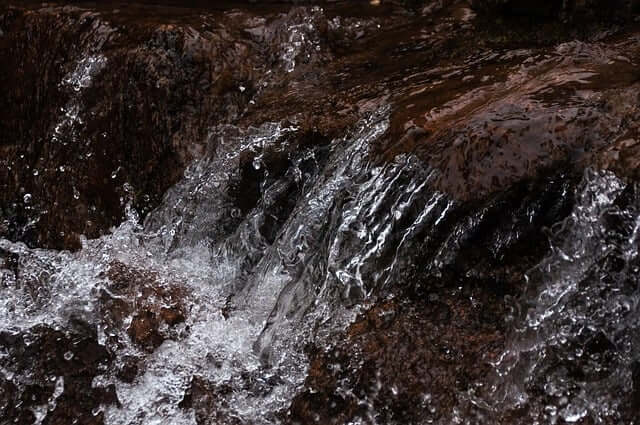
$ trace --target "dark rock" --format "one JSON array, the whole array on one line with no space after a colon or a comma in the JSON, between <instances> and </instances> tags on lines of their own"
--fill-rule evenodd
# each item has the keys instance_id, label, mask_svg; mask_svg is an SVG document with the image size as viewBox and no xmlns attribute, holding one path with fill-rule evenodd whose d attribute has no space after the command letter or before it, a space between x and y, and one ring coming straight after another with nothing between
<instances>
[{"instance_id":1,"label":"dark rock","mask_svg":"<svg viewBox=\"0 0 640 425\"><path fill-rule=\"evenodd\" d=\"M544 49L547 58L539 63L506 62L478 64L475 79L485 75L487 83L465 92L464 76L454 77L434 90L414 90L417 94L403 98L401 103L412 106L408 111L398 107L392 122L392 132L387 144L379 147L385 161L401 152L414 152L439 171L438 184L440 189L458 199L484 199L487 195L504 190L523 179L534 177L544 170L568 164L579 172L588 164L595 162L605 163L616 169L615 158L631 162L625 166L631 173L633 157L618 156L619 149L630 150L638 130L638 101L637 72L625 64L617 62L618 52L615 42L593 50L578 42L571 42L551 51ZM640 52L634 45L626 53L639 58ZM588 62L594 71L581 74ZM496 66L508 72L504 75L493 72ZM445 94L444 99L439 96L441 89ZM583 75L584 79L569 76ZM432 104L435 96L439 104Z\"/></svg>"},{"instance_id":2,"label":"dark rock","mask_svg":"<svg viewBox=\"0 0 640 425\"><path fill-rule=\"evenodd\" d=\"M472 0L473 7L481 11L506 16L519 16L532 17L536 19L545 18L561 18L574 21L588 19L592 20L613 19L625 20L630 18L633 13L637 12L640 4L637 0L616 0L612 1L598 0L551 0L547 1L523 0Z\"/></svg>"},{"instance_id":3,"label":"dark rock","mask_svg":"<svg viewBox=\"0 0 640 425\"><path fill-rule=\"evenodd\" d=\"M19 333L0 332L0 350L7 354L0 359L0 367L10 373L0 380L0 413L4 423L31 424L35 419L34 412L37 408L45 413L43 424L52 424L61 425L77 422L85 424L102 424L102 414L98 410L101 404L106 405L118 403L114 387L93 386L94 377L106 373L113 358L111 354L97 342L95 333L62 332L43 326L39 326Z\"/></svg>"},{"instance_id":4,"label":"dark rock","mask_svg":"<svg viewBox=\"0 0 640 425\"><path fill-rule=\"evenodd\" d=\"M367 422L374 419L387 423L422 423L440 418L456 405L457 394L464 391L470 383L487 373L489 361L501 352L502 345L504 305L489 322L478 315L488 304L495 308L496 299L484 304L483 300L472 301L477 292L473 290L470 296L443 294L442 301L405 304L397 301L385 302L369 310L366 315L351 325L343 342L327 351L312 355L311 367L304 391L293 400L289 419L291 423L341 424L359 420Z\"/></svg>"},{"instance_id":5,"label":"dark rock","mask_svg":"<svg viewBox=\"0 0 640 425\"><path fill-rule=\"evenodd\" d=\"M119 359L120 363L116 370L116 376L124 382L128 383L132 383L138 375L139 371L138 362L140 360L133 356L123 356L123 358Z\"/></svg>"},{"instance_id":6,"label":"dark rock","mask_svg":"<svg viewBox=\"0 0 640 425\"><path fill-rule=\"evenodd\" d=\"M548 249L547 237L538 229L554 224L571 212L571 200L562 197L570 188L572 178L563 175L514 185L510 190L491 197L480 205L473 203L461 206L441 228L432 228L416 251L420 253L406 279L396 282L391 290L393 299L378 302L344 331L330 348L311 347L309 351L311 367L303 389L294 399L285 417L289 424L346 423L354 421L416 424L452 420L450 414L463 401L459 398L491 371L490 363L503 352L505 339L514 317L513 302L525 289L525 272L545 256ZM483 211L477 219L470 218L469 211ZM429 268L426 264L442 264L439 269Z\"/></svg>"},{"instance_id":7,"label":"dark rock","mask_svg":"<svg viewBox=\"0 0 640 425\"><path fill-rule=\"evenodd\" d=\"M351 7L343 4L327 5L327 11L305 7L274 7L229 11L229 3L216 8L196 3L174 8L154 7L139 2L117 11L108 4L79 3L79 7L42 6L32 1L18 7L3 6L0 15L0 56L6 59L0 69L3 88L0 105L6 112L0 127L0 235L36 246L79 249L79 235L96 238L123 220L126 203L131 203L142 217L158 203L166 189L178 180L187 164L202 154L210 126L231 122L247 125L296 117L300 126L317 140L328 141L342 133L361 113L380 104L390 91L404 105L408 104L407 89L416 83L404 84L407 70L419 71L436 66L439 61L477 53L479 44L470 42L473 25L467 2L425 2L417 9L427 20L440 23L427 39L412 39L423 27L422 19L408 13L403 2L383 2L379 7ZM305 41L290 59L284 54L290 35L288 27L296 27ZM243 210L256 201L248 197Z\"/></svg>"},{"instance_id":8,"label":"dark rock","mask_svg":"<svg viewBox=\"0 0 640 425\"><path fill-rule=\"evenodd\" d=\"M238 418L230 415L226 412L228 407L224 397L232 391L230 387L223 385L217 386L198 376L194 376L179 406L184 409L195 409L196 424L201 425L210 425L222 423L233 425L238 425L244 423Z\"/></svg>"},{"instance_id":9,"label":"dark rock","mask_svg":"<svg viewBox=\"0 0 640 425\"><path fill-rule=\"evenodd\" d=\"M132 319L127 328L127 333L133 343L149 352L154 351L166 338L171 336L172 328L185 321L185 308L183 303L185 296L182 287L165 285L159 281L156 275L147 271L133 269L118 262L113 262L107 274L111 282L108 292L104 290L101 294L101 312L104 324L112 336L107 342L115 347L121 346L122 342L118 340L118 330L124 328L128 318ZM127 362L122 373L128 378L136 367L131 362ZM163 324L169 327L168 333L161 330Z\"/></svg>"},{"instance_id":10,"label":"dark rock","mask_svg":"<svg viewBox=\"0 0 640 425\"><path fill-rule=\"evenodd\" d=\"M117 13L107 3L80 2L81 7L45 6L32 2L2 9L0 20L0 76L4 119L0 121L0 236L52 248L79 248L79 235L96 238L121 221L128 201L144 215L179 178L186 165L210 147L207 131L218 124L234 123L241 129L271 121L295 125L299 130L261 153L261 169L254 168L255 153L242 153L238 179L225 195L241 213L223 229L231 234L243 217L260 206L268 212L255 229L271 245L295 210L302 188L290 172L295 156L311 148L319 155L299 165L299 172L313 174L324 166L324 151L361 117L389 105L391 128L371 153L374 165L384 165L400 154L413 155L436 173L436 189L452 202L445 217L417 235L402 278L372 292L375 302L347 330L331 337L332 346L309 346L310 373L285 418L289 423L414 422L445 421L473 384L489 372L489 362L502 352L512 322L514 299L524 294L525 272L550 252L546 229L570 214L576 183L588 165L608 169L632 182L640 178L638 59L637 29L608 23L627 20L638 2L480 0L472 2L481 16L477 24L469 2L383 2L378 6L327 4L326 9L270 5L238 10L204 5L167 8L135 4ZM0 381L0 416L22 423L34 422L33 407L47 406L46 423L101 423L103 417L90 413L101 404L118 403L114 388L92 388L91 381L108 367L122 382L133 383L144 370L143 353L153 353L165 340L179 337L188 314L187 295L179 282L165 284L156 274L113 261L107 273L109 283L99 294L99 323L107 337L103 348L89 326L76 319L68 332L43 327L16 334L0 333L0 365L15 375ZM232 388L195 375L179 407L195 410L197 423L240 423L228 401ZM610 370L590 372L553 355L549 373L561 372L580 380L603 378ZM583 334L584 351L604 356L611 365L616 347L605 334ZM276 378L259 382L248 371L233 384L263 396L279 383ZM19 256L0 250L0 267L17 276L21 272ZM47 297L46 286L36 280L25 283L35 300ZM283 183L278 195L265 200L262 187L274 181ZM131 343L139 353L114 360L112 355ZM523 412L504 412L503 423L519 423ZM638 367L634 364L632 401L638 399ZM540 37L531 27L558 30L551 38ZM58 380L64 378L63 392L50 405ZM235 313L230 303L221 314L229 318ZM602 19L604 27L579 24ZM519 28L520 17L533 24Z\"/></svg>"},{"instance_id":11,"label":"dark rock","mask_svg":"<svg viewBox=\"0 0 640 425\"><path fill-rule=\"evenodd\" d=\"M33 246L79 248L78 234L95 238L123 220L125 203L131 202L143 215L156 205L166 189L178 180L188 162L198 155L208 125L238 116L250 98L253 69L249 46L238 40L223 39L222 31L193 33L187 26L157 23L151 20L127 21L128 17L70 7L50 7L37 10L6 8L0 12L0 24L5 34L0 41L0 56L4 58L0 78L4 83L0 106L8 112L0 125L0 189L0 220L7 223L3 235L13 239L21 239ZM249 88L244 94L237 90L242 83ZM124 23L126 30L117 29Z\"/></svg>"}]
</instances>

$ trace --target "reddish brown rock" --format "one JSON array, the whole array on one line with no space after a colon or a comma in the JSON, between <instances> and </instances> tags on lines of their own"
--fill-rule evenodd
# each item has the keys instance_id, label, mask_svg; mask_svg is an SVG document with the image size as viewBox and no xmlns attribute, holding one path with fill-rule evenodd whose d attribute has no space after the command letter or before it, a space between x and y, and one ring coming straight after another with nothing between
<instances>
[{"instance_id":1,"label":"reddish brown rock","mask_svg":"<svg viewBox=\"0 0 640 425\"><path fill-rule=\"evenodd\" d=\"M343 136L356 120L386 105L391 109L391 129L372 153L376 164L385 164L399 154L414 154L438 172L437 188L453 201L450 215L415 238L417 256L405 276L374 295L381 299L327 347L310 347L311 370L286 419L295 423L345 423L354 420L407 423L446 419L470 385L481 377L503 346L512 299L522 293L525 270L543 258L549 247L543 229L561 220L570 212L571 193L585 166L596 164L633 180L638 177L638 33L635 27L563 27L555 18L568 12L556 3L506 2L537 8L554 23L519 27L502 20L476 20L468 2L399 2L384 2L380 5L337 3L322 9L274 6L233 10L203 6L163 8L133 4L116 12L107 2L65 7L28 2L2 9L0 20L0 77L5 120L0 120L0 234L35 246L78 248L78 235L97 237L122 220L125 203L130 201L144 215L179 178L187 163L201 154L209 129L219 123L234 123L244 128L270 121L290 123L300 128L294 136L283 138L289 149L264 151L264 171L254 170L252 153L242 154L240 181L228 194L244 215L260 202L262 179L281 177L291 164L290 154ZM186 296L179 283L164 284L156 274L113 262L107 274L110 283L100 294L100 319L108 349L116 352L129 342L148 354L179 333L187 315ZM107 366L122 381L134 383L144 364L134 355L114 360L93 334L80 332L79 340L88 352L69 351L81 362L65 371L58 350L70 347L73 336L45 328L31 345L4 334L0 343L10 354L0 365L23 372L30 363L64 378L65 388L46 420L62 424L77 418L91 425L102 419L89 413L102 403L116 403L111 389L96 390L89 383ZM56 384L43 371L30 383L0 379L0 414L22 423L33 423L33 407L48 405ZM195 376L181 405L195 410L198 423L240 423L227 413L229 389ZM258 230L272 243L295 207L298 187L292 184L266 207L270 215ZM1 267L18 274L16 255L0 252ZM27 289L46 298L46 288L34 280ZM591 349L607 352L606 343L595 339ZM517 423L518 413L506 412L505 423ZM248 389L268 393L271 382L255 390L246 378ZM554 45L580 36L583 41Z\"/></svg>"},{"instance_id":2,"label":"reddish brown rock","mask_svg":"<svg viewBox=\"0 0 640 425\"><path fill-rule=\"evenodd\" d=\"M569 213L572 201L562 197L566 190L570 191L571 177L558 176L514 185L510 190L492 197L480 204L473 202L461 204L452 211L441 227L432 228L416 248L417 256L406 279L394 283L388 290L392 298L380 301L366 311L342 333L336 336L334 344L329 347L314 346L309 349L311 367L303 389L294 399L284 418L291 424L330 423L340 424L354 421L417 424L435 422L450 423L453 409L462 404L461 396L477 382L482 381L492 369L490 363L503 352L505 339L512 322L514 301L525 288L524 273L543 258L548 248L546 237L538 230L559 221ZM469 217L469 211L483 211L479 216ZM427 265L440 264L436 269Z\"/></svg>"},{"instance_id":3,"label":"reddish brown rock","mask_svg":"<svg viewBox=\"0 0 640 425\"><path fill-rule=\"evenodd\" d=\"M482 290L477 289L464 294L454 292L439 296L432 292L430 300L408 304L394 300L383 303L371 309L348 329L346 339L328 351L313 356L305 391L296 397L291 408L290 423L341 424L356 420L368 422L375 420L390 423L415 423L442 418L456 403L457 396L470 384L487 373L489 361L501 352L504 329L500 318L504 315L506 306L495 300L483 300ZM495 309L489 322L486 317L489 313L486 308Z\"/></svg>"},{"instance_id":4,"label":"reddish brown rock","mask_svg":"<svg viewBox=\"0 0 640 425\"><path fill-rule=\"evenodd\" d=\"M238 117L255 89L251 86L254 70L250 46L233 29L215 28L217 19L192 17L189 11L177 16L148 19L109 10L89 10L72 7L3 8L0 12L0 55L4 60L0 75L4 83L0 106L8 112L0 125L0 221L4 225L3 235L35 245L56 248L78 248L78 235L97 237L122 220L125 204L131 201L143 215L155 205L168 187L177 181L188 162L199 154L208 126ZM244 93L237 90L240 84L248 87ZM185 24L179 18L192 18ZM198 32L189 28L197 24Z\"/></svg>"},{"instance_id":5,"label":"reddish brown rock","mask_svg":"<svg viewBox=\"0 0 640 425\"><path fill-rule=\"evenodd\" d=\"M154 351L170 334L172 328L185 320L184 300L185 296L184 291L180 286L163 284L154 273L143 270L137 270L118 262L113 262L107 274L111 284L108 291L103 291L101 295L101 314L107 330L111 332L112 337L107 342L117 347L122 343L118 338L118 330L126 327L127 334L136 345L149 352ZM128 375L135 366L131 364L124 366L127 371L123 374ZM169 333L162 330L164 324L168 327Z\"/></svg>"},{"instance_id":6,"label":"reddish brown rock","mask_svg":"<svg viewBox=\"0 0 640 425\"><path fill-rule=\"evenodd\" d=\"M637 132L638 108L637 71L620 55L623 50L629 57L640 58L638 45L612 37L606 43L588 44L577 42L566 43L552 49L538 48L527 53L525 62L507 55L487 61L480 59L473 69L448 70L454 74L445 80L439 71L423 82L411 86L412 92L401 98L399 107L394 111L391 136L380 148L383 162L402 152L414 152L439 171L437 188L458 199L484 199L487 195L507 189L522 179L534 177L545 169L569 167L579 172L604 150Z\"/></svg>"},{"instance_id":7,"label":"reddish brown rock","mask_svg":"<svg viewBox=\"0 0 640 425\"><path fill-rule=\"evenodd\" d=\"M0 56L5 58L0 74L4 86L0 106L6 113L0 127L0 234L36 246L78 249L78 236L97 237L122 221L125 204L130 201L143 216L158 203L165 190L178 180L189 161L201 154L209 129L219 123L237 123L243 126L290 119L325 141L342 135L362 114L394 101L394 116L406 115L404 108L414 104L414 113L423 106L438 107L478 83L449 76L451 66L471 55L482 56L511 43L489 25L476 28L469 2L422 2L383 2L378 6L357 7L344 3L325 5L325 9L271 5L232 10L226 2L216 9L198 1L171 8L135 3L119 9L103 3L62 7L31 2L15 5L5 1L0 12ZM483 121L492 120L491 111L476 111L477 124L469 117L467 131L488 143L501 135L488 128L485 135L475 134ZM410 94L445 76L443 90L429 90L428 102ZM408 119L394 120L391 145L401 139ZM440 155L459 154L448 150L455 136L438 133L443 139ZM488 63L484 73L508 76L499 63ZM553 115L555 110L539 113L540 120ZM561 31L555 41L571 37Z\"/></svg>"},{"instance_id":8,"label":"reddish brown rock","mask_svg":"<svg viewBox=\"0 0 640 425\"><path fill-rule=\"evenodd\" d=\"M95 333L91 332L86 324L78 323L77 329L67 332L63 332L44 326L40 326L18 333L0 332L0 348L9 355L0 358L0 366L6 372L0 380L0 415L5 423L32 424L35 419L35 411L43 415L41 423L51 425L62 425L77 422L90 425L103 424L103 415L99 406L118 403L114 387L93 386L94 377L106 373L114 357L102 346L98 344Z\"/></svg>"},{"instance_id":9,"label":"reddish brown rock","mask_svg":"<svg viewBox=\"0 0 640 425\"><path fill-rule=\"evenodd\" d=\"M196 421L197 425L212 425L222 423L232 425L244 424L239 418L232 416L228 413L228 405L224 398L227 395L233 390L230 387L225 385L217 386L198 376L194 376L179 406L184 409L194 409Z\"/></svg>"}]
</instances>

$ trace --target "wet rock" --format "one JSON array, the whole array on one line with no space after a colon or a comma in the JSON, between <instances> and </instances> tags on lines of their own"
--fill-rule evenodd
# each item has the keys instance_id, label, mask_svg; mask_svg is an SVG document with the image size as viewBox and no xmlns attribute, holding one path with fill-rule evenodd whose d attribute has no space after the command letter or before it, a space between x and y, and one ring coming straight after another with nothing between
<instances>
[{"instance_id":1,"label":"wet rock","mask_svg":"<svg viewBox=\"0 0 640 425\"><path fill-rule=\"evenodd\" d=\"M638 107L640 99L640 88L636 85L624 92L622 105L626 105L628 109L624 110L627 117L628 124L625 128L614 141L602 149L596 154L593 163L599 168L610 170L620 177L624 177L632 181L638 181L639 178L638 171L640 163L640 147L638 143L640 140L640 108ZM620 106L620 101L615 103Z\"/></svg>"},{"instance_id":2,"label":"wet rock","mask_svg":"<svg viewBox=\"0 0 640 425\"><path fill-rule=\"evenodd\" d=\"M0 249L0 269L4 269L9 271L14 274L14 278L18 277L19 271L19 255L15 253Z\"/></svg>"},{"instance_id":3,"label":"wet rock","mask_svg":"<svg viewBox=\"0 0 640 425\"><path fill-rule=\"evenodd\" d=\"M225 385L215 385L198 376L194 376L179 406L184 409L193 409L195 412L196 423L199 425L210 425L222 423L233 425L244 423L238 418L225 413L228 407L223 397L233 390Z\"/></svg>"},{"instance_id":4,"label":"wet rock","mask_svg":"<svg viewBox=\"0 0 640 425\"><path fill-rule=\"evenodd\" d=\"M126 383L132 383L138 375L140 370L138 363L140 359L134 356L124 356L118 360L119 365L116 365L116 374L117 378Z\"/></svg>"},{"instance_id":5,"label":"wet rock","mask_svg":"<svg viewBox=\"0 0 640 425\"><path fill-rule=\"evenodd\" d=\"M548 253L547 237L538 230L551 225L569 214L572 201L562 198L574 180L565 175L520 184L483 202L459 205L442 227L432 228L416 249L420 253L406 278L388 288L391 300L381 300L359 317L329 348L310 347L310 370L303 389L294 399L286 416L287 423L346 423L354 421L396 423L450 423L453 419L452 412L464 401L461 397L492 370L491 364L503 351L506 336L514 318L513 303L525 288L525 273ZM474 217L468 215L469 209L483 212ZM439 268L430 268L426 264L438 264Z\"/></svg>"},{"instance_id":6,"label":"wet rock","mask_svg":"<svg viewBox=\"0 0 640 425\"><path fill-rule=\"evenodd\" d=\"M441 418L456 405L457 394L466 390L469 384L487 372L487 362L500 353L503 333L501 318L505 311L504 304L488 322L479 313L489 306L496 309L496 300L484 302L475 298L476 290L466 296L432 293L430 299L408 305L397 301L389 301L374 307L348 328L345 340L327 351L312 355L310 372L305 385L307 389L294 399L289 416L290 423L308 423L339 424L354 421L381 421L387 423L423 423Z\"/></svg>"},{"instance_id":7,"label":"wet rock","mask_svg":"<svg viewBox=\"0 0 640 425\"><path fill-rule=\"evenodd\" d=\"M127 334L133 343L144 350L150 352L154 351L167 337L171 337L175 326L185 321L185 308L184 303L185 295L181 286L163 284L154 273L129 267L119 262L113 262L106 274L112 285L102 291L100 307L106 333L110 335L107 342L115 347L122 347L123 341L119 340L120 331L125 328ZM122 368L122 373L128 380L137 368L134 361L126 361Z\"/></svg>"},{"instance_id":8,"label":"wet rock","mask_svg":"<svg viewBox=\"0 0 640 425\"><path fill-rule=\"evenodd\" d=\"M565 1L561 0L551 1L507 0L472 0L472 6L484 12L510 16L523 16L539 18L562 18L566 20L601 19L618 19L622 20L629 19L632 13L637 12L640 5L637 0L617 0L613 1L591 0L579 0Z\"/></svg>"},{"instance_id":9,"label":"wet rock","mask_svg":"<svg viewBox=\"0 0 640 425\"><path fill-rule=\"evenodd\" d=\"M295 117L301 126L329 141L355 122L359 115L384 101L385 87L374 82L386 79L391 87L401 84L407 67L431 64L445 43L456 53L463 33L470 29L464 1L445 7L437 2L426 2L421 13L443 23L426 41L412 39L421 24L408 21L404 4L393 2L357 10L341 5L330 10L314 7L236 11L178 8L170 9L134 4L122 10L99 5L90 8L41 6L4 7L0 24L5 34L0 43L0 55L7 58L0 70L7 92L2 96L8 114L3 122L0 228L4 236L36 246L79 249L79 234L94 239L122 221L126 205L131 202L142 217L158 203L166 189L178 180L187 164L203 153L209 127L225 122L254 123ZM394 28L389 34L381 34L380 28Z\"/></svg>"},{"instance_id":10,"label":"wet rock","mask_svg":"<svg viewBox=\"0 0 640 425\"><path fill-rule=\"evenodd\" d=\"M472 6L478 10L486 12L490 12L503 14L524 15L531 15L539 17L551 17L563 10L563 0L553 1L539 2L523 0L472 0Z\"/></svg>"},{"instance_id":11,"label":"wet rock","mask_svg":"<svg viewBox=\"0 0 640 425\"><path fill-rule=\"evenodd\" d=\"M129 20L129 16L70 7L46 7L38 9L4 8L0 20L5 35L0 42L0 55L5 59L0 70L4 84L2 102L7 115L2 121L0 147L2 154L0 222L5 222L4 236L25 241L34 246L75 249L79 247L78 235L95 238L123 220L125 204L131 202L143 215L155 206L166 189L178 180L188 162L199 154L208 125L236 117L244 108L253 90L251 84L253 68L248 45L225 37L222 31L211 32L205 17L200 25L206 29L196 32L186 25L158 23L151 20ZM237 91L240 85L248 86L246 92Z\"/></svg>"},{"instance_id":12,"label":"wet rock","mask_svg":"<svg viewBox=\"0 0 640 425\"><path fill-rule=\"evenodd\" d=\"M590 19L602 2L534 2L514 1L472 1L481 16L478 21L468 2L387 2L374 6L335 4L325 8L277 6L226 10L130 6L117 12L103 5L13 7L4 9L0 21L0 75L6 120L0 120L0 234L35 246L78 248L80 234L95 238L122 221L127 202L144 214L155 205L194 157L214 160L219 142L232 140L239 145L268 122L294 129L266 147L241 149L228 189L183 195L221 198L232 207L230 217L202 227L189 243L231 236L252 212L261 211L250 231L259 247L242 259L241 274L261 260L265 246L275 245L302 202L306 181L325 168L328 151L350 141L343 135L358 119L384 107L390 110L391 128L371 150L371 162L382 167L407 156L435 174L434 191L447 201L435 223L416 231L401 274L393 283L370 287L371 304L349 328L330 336L330 346L309 344L310 373L284 418L291 423L395 423L454 422L455 409L491 369L490 364L503 350L515 317L514 300L525 293L525 273L550 252L546 230L570 215L576 183L588 165L608 169L632 182L638 179L638 38L635 28L618 26L558 45L529 35L516 41L486 27L488 18L522 15L560 27L556 40L573 38L575 27L564 31L558 21ZM188 297L180 282L165 282L158 274L112 261L98 295L100 338L85 330L38 330L34 343L3 334L0 344L9 355L0 357L0 366L24 377L30 363L55 377L38 372L30 379L4 377L0 382L0 414L27 423L46 411L45 423L100 423L102 415L87 415L101 404L118 403L112 388L96 389L90 384L107 366L120 381L133 384L144 371L146 358L167 340L187 335ZM277 376L264 379L252 370L227 385L194 376L179 407L194 410L197 423L242 423L228 403L235 389L265 397L281 384ZM576 344L614 365L616 347L605 334L585 334ZM580 364L559 356L547 370L584 380L608 377L606 368L586 374ZM8 281L22 272L18 254L0 251L0 266ZM34 300L46 299L48 272L25 283ZM304 287L305 291L284 293L283 302L313 304L318 288ZM604 21L630 10L634 3L608 3ZM345 193L330 199L338 212L358 193ZM242 299L252 283L240 282L228 299ZM222 316L232 322L241 302L223 307ZM520 412L504 412L504 423L515 423L527 416ZM88 353L66 350L77 335ZM555 400L542 395L532 401L535 409ZM198 205L204 218L215 212L207 202ZM63 369L67 358L83 359L78 367ZM362 291L344 296L352 304L363 299ZM539 394L545 383L535 381L530 387ZM395 254L380 249L380 263ZM156 231L166 223L145 223ZM214 368L223 363L212 355ZM307 267L299 273L320 273Z\"/></svg>"},{"instance_id":13,"label":"wet rock","mask_svg":"<svg viewBox=\"0 0 640 425\"><path fill-rule=\"evenodd\" d=\"M438 184L440 189L459 199L483 198L492 193L506 189L523 178L534 177L544 169L569 167L579 172L606 148L615 156L614 145L622 133L630 137L637 132L637 75L619 56L621 44L613 38L608 44L592 45L575 42L564 43L551 50L545 48L545 58L538 63L527 58L526 63L508 56L485 63L480 59L474 75L455 72L448 83L437 82L425 85L438 91L438 84L452 98L432 107L433 91L429 90L429 97L423 97L422 90L416 89L412 95L401 101L412 109L396 111L389 145L380 147L386 158L405 152L415 152L440 172ZM511 70L501 76L495 73L490 76L483 71L493 72L496 66ZM465 81L480 81L480 85L465 92ZM634 58L640 53L635 46L625 52ZM501 87L506 88L505 96L500 95Z\"/></svg>"},{"instance_id":14,"label":"wet rock","mask_svg":"<svg viewBox=\"0 0 640 425\"><path fill-rule=\"evenodd\" d=\"M104 347L98 344L96 334L87 330L79 329L64 332L44 326L39 326L20 332L3 331L0 335L0 349L4 354L0 359L3 375L0 379L0 413L5 423L29 424L39 421L44 424L68 424L76 422L90 424L102 424L104 420L99 406L119 403L113 386L93 385L94 378L107 372L113 357Z\"/></svg>"}]
</instances>

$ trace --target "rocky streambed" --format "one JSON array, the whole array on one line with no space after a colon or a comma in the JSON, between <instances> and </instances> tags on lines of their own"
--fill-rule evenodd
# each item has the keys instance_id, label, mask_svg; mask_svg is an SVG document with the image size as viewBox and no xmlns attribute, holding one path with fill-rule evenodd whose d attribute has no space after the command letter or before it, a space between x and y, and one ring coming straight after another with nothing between
<instances>
[{"instance_id":1,"label":"rocky streambed","mask_svg":"<svg viewBox=\"0 0 640 425\"><path fill-rule=\"evenodd\" d=\"M0 7L0 424L33 424L632 424L640 420L640 289L639 284L640 26L636 1L332 1L328 2L86 1L48 2L1 0Z\"/></svg>"}]
</instances>

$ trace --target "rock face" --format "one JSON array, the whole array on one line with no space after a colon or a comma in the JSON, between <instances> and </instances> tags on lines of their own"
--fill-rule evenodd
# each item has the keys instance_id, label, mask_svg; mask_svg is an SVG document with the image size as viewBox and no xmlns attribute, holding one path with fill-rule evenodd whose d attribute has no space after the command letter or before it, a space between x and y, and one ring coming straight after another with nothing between
<instances>
[{"instance_id":1,"label":"rock face","mask_svg":"<svg viewBox=\"0 0 640 425\"><path fill-rule=\"evenodd\" d=\"M102 312L107 325L106 329L117 329L127 327L127 332L132 342L144 350L152 352L164 341L165 337L160 330L162 325L169 328L183 322L185 318L184 306L182 304L185 295L178 286L173 287L160 284L155 275L142 271L132 270L120 263L113 263L109 269L107 275L112 285L101 292ZM108 341L115 345L119 345L119 340ZM127 326L126 322L127 318L131 318L131 322Z\"/></svg>"},{"instance_id":2,"label":"rock face","mask_svg":"<svg viewBox=\"0 0 640 425\"><path fill-rule=\"evenodd\" d=\"M21 334L13 334L6 332L0 333L0 346L5 354L0 362L5 375L0 380L1 395L0 412L5 423L28 424L36 423L57 424L66 424L78 421L88 424L103 424L103 415L99 406L118 403L114 387L93 386L94 377L104 372L110 365L112 357L99 342L86 323L78 323L78 329L68 333L45 327L37 327ZM7 381L7 375L13 379Z\"/></svg>"},{"instance_id":3,"label":"rock face","mask_svg":"<svg viewBox=\"0 0 640 425\"><path fill-rule=\"evenodd\" d=\"M421 24L394 13L394 4L373 7L358 21L352 9L337 7L326 15L298 8L277 16L273 9L251 8L241 14L207 9L176 8L172 11L139 4L121 10L106 6L90 10L78 7L6 8L1 19L0 55L7 60L0 70L5 89L1 106L8 112L0 127L2 156L0 231L6 238L23 240L31 246L78 249L80 234L93 239L123 221L126 204L131 204L143 216L158 203L164 192L179 179L188 163L202 154L210 127L224 123L262 121L296 114L308 129L325 138L334 137L353 122L365 96L381 96L385 87L370 82L385 79L397 99L407 105L410 97L399 85L406 67L421 68L435 65L444 45L450 57L465 55L471 47L463 38L473 30L467 20L472 13L465 2L455 2L444 11L438 2L425 2L420 13L441 26L417 46L410 36ZM394 29L382 36L374 34L378 24ZM491 9L494 3L472 3L479 10ZM447 83L442 91L446 97L457 90ZM140 19L140 15L151 12L154 18ZM498 114L518 114L505 109ZM336 116L329 116L332 110L342 111ZM541 2L521 2L535 6ZM275 65L278 72L267 73ZM513 86L506 84L505 93Z\"/></svg>"},{"instance_id":4,"label":"rock face","mask_svg":"<svg viewBox=\"0 0 640 425\"><path fill-rule=\"evenodd\" d=\"M571 21L587 19L592 20L612 19L625 20L632 17L632 13L637 12L640 5L637 0L618 0L612 1L590 0L575 0L567 1L563 0L540 2L525 0L473 0L472 5L479 10L491 13L498 13L510 16L532 16L538 18L560 18Z\"/></svg>"},{"instance_id":5,"label":"rock face","mask_svg":"<svg viewBox=\"0 0 640 425\"><path fill-rule=\"evenodd\" d=\"M619 311L635 312L637 260L635 256L638 165L640 161L640 33L635 22L638 1L577 1L475 0L459 1L320 2L323 7L272 2L187 3L142 1L116 7L108 2L41 3L2 1L0 18L0 237L27 244L0 243L0 295L21 291L33 310L46 303L54 286L67 292L63 279L86 275L92 304L77 306L78 315L65 313L65 325L25 321L0 325L0 422L24 424L127 423L113 411L146 403L145 394L132 392L140 382L173 374L156 367L184 342L204 366L185 365L187 382L160 381L170 389L157 410L199 423L252 423L239 412L252 402L242 391L266 399L262 421L298 424L389 423L629 423L638 416L640 385L634 322ZM282 394L287 375L270 367L280 351L267 352L279 325L298 326L329 293L349 312L362 305L352 323L335 323L329 333L318 323L301 343L310 365L295 394ZM563 322L564 341L553 339L540 353L519 337L546 327L529 303L566 290L566 307L580 318L596 316L594 329ZM526 401L489 403L510 395L495 375L515 351L520 365L538 357L528 376L513 378ZM340 250L351 245L377 248L373 271L358 263L351 276L346 270L363 253ZM239 375L214 380L207 370L236 371L239 353L251 352L250 368ZM85 236L97 260L62 252L44 267L49 250L79 250ZM603 414L598 413L597 382L618 387ZM222 279L224 309L199 305ZM122 223L134 227L159 205L143 227L95 241ZM328 287L319 276L342 282L358 276L362 288ZM228 353L213 344L207 326L230 341ZM571 245L587 233L608 249ZM384 132L365 119L381 110L386 114ZM396 260L402 270L379 286L374 278L393 269ZM199 280L187 265L206 263L208 275ZM623 329L608 329L609 313L625 319ZM91 265L60 273L69 258ZM247 336L234 327L247 322L261 328ZM264 315L243 317L242 305L252 305ZM310 206L329 213L300 219ZM193 349L194 341L229 356ZM173 277L182 273L196 280L199 288ZM200 310L217 325L194 322ZM357 204L370 192L371 211ZM321 260L305 263L300 259L310 251ZM563 288L564 271L578 283ZM371 143L361 150L349 144L365 139ZM345 165L330 161L344 149ZM23 308L0 300L0 310ZM227 260L240 251L237 270ZM262 277L271 284L253 293ZM419 203L428 191L434 203ZM545 312L562 317L552 304ZM230 184L216 180L222 170ZM183 236L182 253L173 242ZM410 252L400 250L411 237ZM611 279L621 284L602 288Z\"/></svg>"},{"instance_id":6,"label":"rock face","mask_svg":"<svg viewBox=\"0 0 640 425\"><path fill-rule=\"evenodd\" d=\"M51 7L34 11L11 9L2 14L1 56L6 59L1 71L5 89L2 98L2 106L9 114L1 127L2 171L2 234L27 241L31 245L73 249L79 247L78 236L96 237L123 220L124 205L130 202L143 213L155 205L166 189L177 181L188 162L197 155L208 126L236 117L245 105L253 88L241 93L238 88L253 72L248 45L221 38L221 30L193 35L184 26L145 21L126 24L127 32L118 31L120 15L113 16L71 7Z\"/></svg>"}]
</instances>

